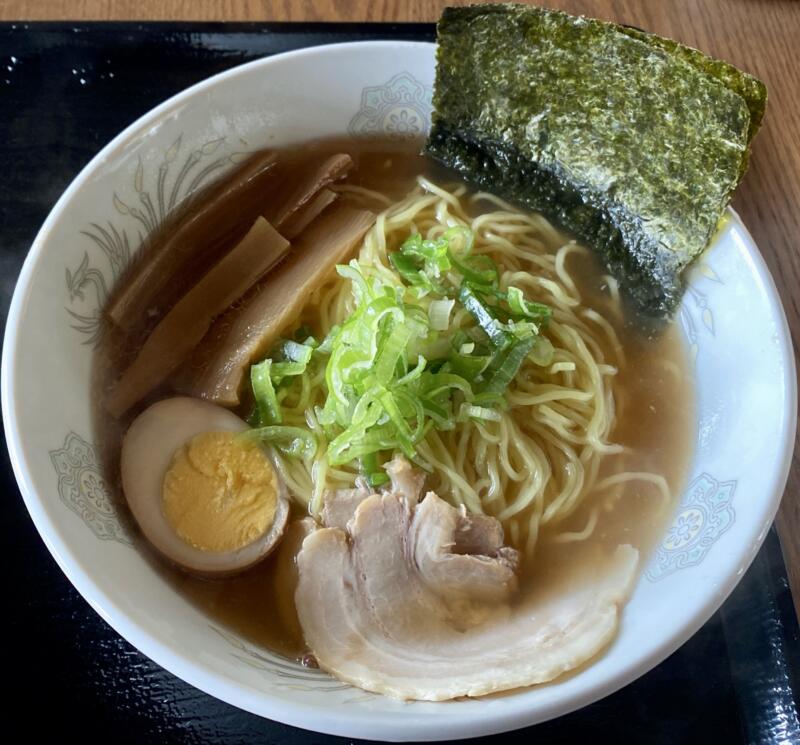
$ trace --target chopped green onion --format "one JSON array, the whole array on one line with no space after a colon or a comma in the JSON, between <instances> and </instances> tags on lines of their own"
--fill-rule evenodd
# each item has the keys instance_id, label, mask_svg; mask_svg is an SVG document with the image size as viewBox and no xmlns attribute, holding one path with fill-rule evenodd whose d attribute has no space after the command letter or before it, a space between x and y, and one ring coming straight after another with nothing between
<instances>
[{"instance_id":1,"label":"chopped green onion","mask_svg":"<svg viewBox=\"0 0 800 745\"><path fill-rule=\"evenodd\" d=\"M415 381L419 380L427 365L427 361L425 357L419 354L417 364L413 369L397 380L397 385L401 386L409 384Z\"/></svg>"},{"instance_id":2,"label":"chopped green onion","mask_svg":"<svg viewBox=\"0 0 800 745\"><path fill-rule=\"evenodd\" d=\"M272 360L267 359L251 367L251 383L255 399L257 416L259 426L271 424L277 424L281 422L281 413L271 376Z\"/></svg>"},{"instance_id":3,"label":"chopped green onion","mask_svg":"<svg viewBox=\"0 0 800 745\"><path fill-rule=\"evenodd\" d=\"M330 354L334 340L339 333L340 327L336 325L331 328L328 334L319 345L316 351L325 354Z\"/></svg>"},{"instance_id":4,"label":"chopped green onion","mask_svg":"<svg viewBox=\"0 0 800 745\"><path fill-rule=\"evenodd\" d=\"M454 266L461 274L465 280L482 287L492 287L496 286L499 280L499 275L497 267L490 257L483 255L474 255L461 260L454 258L451 259Z\"/></svg>"},{"instance_id":5,"label":"chopped green onion","mask_svg":"<svg viewBox=\"0 0 800 745\"><path fill-rule=\"evenodd\" d=\"M516 375L525 359L535 344L536 337L531 333L528 337L516 340L506 349L498 353L498 363L492 371L487 383L483 388L483 392L488 393L502 394Z\"/></svg>"},{"instance_id":6,"label":"chopped green onion","mask_svg":"<svg viewBox=\"0 0 800 745\"><path fill-rule=\"evenodd\" d=\"M497 347L504 347L508 342L508 335L498 320L480 299L474 289L469 284L465 283L460 287L458 298L462 305L473 317L478 325L489 338L493 345Z\"/></svg>"},{"instance_id":7,"label":"chopped green onion","mask_svg":"<svg viewBox=\"0 0 800 745\"><path fill-rule=\"evenodd\" d=\"M446 331L450 324L450 315L455 304L455 299L449 298L448 299L434 300L431 301L428 309L428 314L431 328L436 331Z\"/></svg>"},{"instance_id":8,"label":"chopped green onion","mask_svg":"<svg viewBox=\"0 0 800 745\"><path fill-rule=\"evenodd\" d=\"M497 422L501 420L501 415L497 410L490 408L464 403L460 406L458 417L459 421L465 421L470 418L485 421L493 421Z\"/></svg>"},{"instance_id":9,"label":"chopped green onion","mask_svg":"<svg viewBox=\"0 0 800 745\"><path fill-rule=\"evenodd\" d=\"M542 367L550 366L553 361L555 350L550 340L542 336L537 336L536 341L528 357L535 365ZM565 367L561 369L575 369L574 363L562 363L562 365L571 365L571 367Z\"/></svg>"},{"instance_id":10,"label":"chopped green onion","mask_svg":"<svg viewBox=\"0 0 800 745\"><path fill-rule=\"evenodd\" d=\"M376 471L368 474L367 479L369 486L376 488L382 486L390 481L390 477L384 472L380 471Z\"/></svg>"},{"instance_id":11,"label":"chopped green onion","mask_svg":"<svg viewBox=\"0 0 800 745\"><path fill-rule=\"evenodd\" d=\"M520 318L528 318L536 321L545 322L550 319L551 311L550 307L540 303L528 301L524 298L523 292L517 287L511 286L507 288L506 299L512 314Z\"/></svg>"},{"instance_id":12,"label":"chopped green onion","mask_svg":"<svg viewBox=\"0 0 800 745\"><path fill-rule=\"evenodd\" d=\"M307 396L312 377L323 371L327 395L323 406L314 406L313 417L327 440L326 459L332 467L357 462L361 475L374 488L390 480L379 464L397 450L414 460L417 446L431 429L450 430L463 421L500 421L500 410L508 407L504 393L526 359L537 365L550 365L554 347L539 331L551 316L549 307L526 299L520 288L500 289L500 271L490 256L472 253L474 237L468 227L454 226L432 240L415 233L388 257L394 274L353 261L336 269L350 283L355 307L346 320L318 343L305 327L276 347L272 356L251 368L251 380L256 406L251 423L258 427L252 433L289 456L306 458L317 451L317 438L302 427L282 426L280 402L295 391Z\"/></svg>"},{"instance_id":13,"label":"chopped green onion","mask_svg":"<svg viewBox=\"0 0 800 745\"><path fill-rule=\"evenodd\" d=\"M479 355L475 356L471 355L452 355L447 364L453 372L465 379L480 382L479 378L491 362L492 357L488 355L483 356Z\"/></svg>"},{"instance_id":14,"label":"chopped green onion","mask_svg":"<svg viewBox=\"0 0 800 745\"><path fill-rule=\"evenodd\" d=\"M278 385L287 377L302 375L310 361L316 345L315 340L311 339L302 344L292 341L285 341L280 348L280 352L286 361L273 362L270 374L273 384Z\"/></svg>"},{"instance_id":15,"label":"chopped green onion","mask_svg":"<svg viewBox=\"0 0 800 745\"><path fill-rule=\"evenodd\" d=\"M360 460L360 472L365 475L369 486L376 488L390 481L390 479L386 472L379 466L377 452L373 452L363 456Z\"/></svg>"},{"instance_id":16,"label":"chopped green onion","mask_svg":"<svg viewBox=\"0 0 800 745\"><path fill-rule=\"evenodd\" d=\"M317 442L312 433L299 427L269 425L257 428L244 433L245 436L255 438L271 444L285 454L293 457L312 458L317 452Z\"/></svg>"}]
</instances>

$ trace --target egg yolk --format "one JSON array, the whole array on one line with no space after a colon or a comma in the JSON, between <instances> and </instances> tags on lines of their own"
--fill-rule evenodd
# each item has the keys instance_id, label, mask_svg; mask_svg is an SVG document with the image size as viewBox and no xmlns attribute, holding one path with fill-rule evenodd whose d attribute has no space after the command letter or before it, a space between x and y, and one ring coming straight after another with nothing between
<instances>
[{"instance_id":1,"label":"egg yolk","mask_svg":"<svg viewBox=\"0 0 800 745\"><path fill-rule=\"evenodd\" d=\"M165 518L181 539L198 549L211 552L226 552L244 547L268 531L274 519L278 496L277 476L266 455L256 444L244 442L233 432L208 432L197 435L176 451L163 480L162 495L162 508Z\"/></svg>"}]
</instances>

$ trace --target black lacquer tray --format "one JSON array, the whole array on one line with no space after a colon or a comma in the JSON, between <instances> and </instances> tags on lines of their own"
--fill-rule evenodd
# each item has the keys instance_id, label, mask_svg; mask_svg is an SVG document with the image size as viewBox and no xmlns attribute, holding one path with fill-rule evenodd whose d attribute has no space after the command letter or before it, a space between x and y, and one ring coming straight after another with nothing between
<instances>
[{"instance_id":1,"label":"black lacquer tray","mask_svg":"<svg viewBox=\"0 0 800 745\"><path fill-rule=\"evenodd\" d=\"M433 40L432 25L348 24L43 24L0 24L0 307L4 320L19 270L36 232L61 192L95 153L119 131L162 100L209 75L253 59L311 45L371 39ZM344 739L322 736L255 717L203 694L164 671L120 638L80 597L57 567L29 520L5 453L0 471L3 489L0 542L6 561L1 645L4 724L32 743L70 736L87 743L345 743ZM506 742L569 743L800 743L800 636L777 534L773 529L748 573L720 611L686 644L654 670L612 696L558 720L490 739ZM56 360L41 360L54 368L54 388L41 395L58 397Z\"/></svg>"}]
</instances>

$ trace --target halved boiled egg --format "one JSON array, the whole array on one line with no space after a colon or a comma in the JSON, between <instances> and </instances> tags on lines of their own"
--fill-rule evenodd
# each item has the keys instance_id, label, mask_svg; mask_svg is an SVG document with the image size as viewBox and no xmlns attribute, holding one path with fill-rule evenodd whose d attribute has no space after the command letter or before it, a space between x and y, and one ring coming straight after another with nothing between
<instances>
[{"instance_id":1,"label":"halved boiled egg","mask_svg":"<svg viewBox=\"0 0 800 745\"><path fill-rule=\"evenodd\" d=\"M122 486L129 506L144 534L158 551L177 564L194 573L220 576L243 570L264 558L278 543L286 526L289 510L286 488L263 447L240 436L249 426L229 410L199 399L176 397L154 403L134 420L123 439L121 454Z\"/></svg>"}]
</instances>

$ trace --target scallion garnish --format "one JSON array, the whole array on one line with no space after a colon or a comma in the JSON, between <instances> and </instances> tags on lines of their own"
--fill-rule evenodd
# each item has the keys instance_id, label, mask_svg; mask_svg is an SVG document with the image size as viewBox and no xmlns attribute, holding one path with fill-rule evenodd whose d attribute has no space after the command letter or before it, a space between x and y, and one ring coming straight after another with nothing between
<instances>
[{"instance_id":1,"label":"scallion garnish","mask_svg":"<svg viewBox=\"0 0 800 745\"><path fill-rule=\"evenodd\" d=\"M432 240L414 233L389 258L396 280L354 260L336 271L350 282L356 308L344 323L333 328L320 343L304 331L277 345L270 357L251 368L251 381L256 407L251 421L257 428L253 434L276 445L284 454L307 458L318 450L317 435L297 427L281 426L280 401L288 386L308 384L310 376L323 373L327 392L324 406L316 408L315 417L326 438L326 458L331 467L357 462L359 471L373 488L387 482L380 464L396 450L413 459L418 444L431 427L447 431L465 420L496 422L507 405L503 394L527 358L541 367L550 364L553 354L552 344L539 333L550 318L550 307L527 299L519 287L500 288L500 271L489 256L472 253L474 237L466 227L453 227Z\"/></svg>"}]
</instances>

